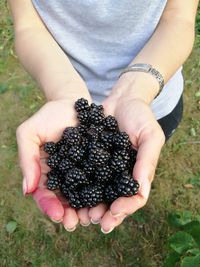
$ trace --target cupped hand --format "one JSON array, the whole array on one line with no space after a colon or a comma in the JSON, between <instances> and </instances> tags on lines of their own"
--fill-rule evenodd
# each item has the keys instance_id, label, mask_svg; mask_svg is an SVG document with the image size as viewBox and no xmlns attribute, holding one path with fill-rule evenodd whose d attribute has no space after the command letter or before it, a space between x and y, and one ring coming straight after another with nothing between
<instances>
[{"instance_id":1,"label":"cupped hand","mask_svg":"<svg viewBox=\"0 0 200 267\"><path fill-rule=\"evenodd\" d=\"M40 110L18 127L17 132L17 138L19 157L20 165L23 175L23 193L26 195L31 193L41 211L48 216L55 222L62 222L65 228L70 231L74 230L80 219L84 225L89 223L88 212L83 209L77 212L72 208L68 204L60 195L46 188L47 175L46 175L50 168L46 165L47 154L42 149L44 143L50 141L57 142L60 138L64 129L68 126L74 126L77 124L76 115L74 108L74 103L78 98L83 97L87 98L90 103L91 101L89 94L85 96L81 95L74 96L72 100L70 98L47 102Z\"/></svg>"},{"instance_id":2,"label":"cupped hand","mask_svg":"<svg viewBox=\"0 0 200 267\"><path fill-rule=\"evenodd\" d=\"M100 222L103 233L109 233L117 226L128 216L144 206L147 202L150 191L151 185L155 172L161 149L165 141L164 133L155 118L150 108L150 106L140 99L130 99L130 97L125 97L117 98L110 96L103 103L106 115L110 114L116 117L121 131L127 132L134 148L138 151L135 165L133 171L133 177L139 182L140 186L138 194L131 197L121 197L115 200L109 208L102 204L89 210L89 214L93 219L95 221Z\"/></svg>"}]
</instances>

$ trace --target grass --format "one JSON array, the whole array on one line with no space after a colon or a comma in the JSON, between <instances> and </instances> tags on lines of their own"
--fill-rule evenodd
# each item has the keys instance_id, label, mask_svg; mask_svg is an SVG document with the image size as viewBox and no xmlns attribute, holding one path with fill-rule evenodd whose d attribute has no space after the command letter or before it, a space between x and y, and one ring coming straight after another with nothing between
<instances>
[{"instance_id":1,"label":"grass","mask_svg":"<svg viewBox=\"0 0 200 267\"><path fill-rule=\"evenodd\" d=\"M184 100L185 106L183 121L176 133L168 142L162 152L150 198L146 207L129 218L117 229L107 236L100 233L98 226L90 226L86 228L79 227L75 233L68 233L59 225L53 223L47 218L42 215L31 198L23 198L21 191L21 175L17 161L17 149L15 137L15 131L17 126L32 114L44 103L44 99L36 85L20 66L13 50L13 41L12 22L5 7L5 1L0 1L0 103L0 171L0 263L1 267L26 267L30 266L39 267L78 267L82 266L86 267L96 266L105 267L114 266L119 267L123 266L128 267L156 267L161 266L167 254L166 240L174 230L170 226L167 221L168 215L175 211L191 211L193 215L198 215L200 209L198 180L200 176L199 169L199 143L194 143L200 141L200 122L199 118L200 102L199 92L200 76L200 15L198 15L196 44L190 57L184 66L185 88ZM6 225L11 221L17 222L16 229L10 232L6 231ZM187 184L191 184L193 180L193 188L188 189Z\"/></svg>"}]
</instances>

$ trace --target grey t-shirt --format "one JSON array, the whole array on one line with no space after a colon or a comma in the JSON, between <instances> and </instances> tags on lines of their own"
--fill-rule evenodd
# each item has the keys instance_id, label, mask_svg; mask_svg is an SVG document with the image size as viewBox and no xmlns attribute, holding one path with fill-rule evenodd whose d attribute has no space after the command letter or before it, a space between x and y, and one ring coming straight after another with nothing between
<instances>
[{"instance_id":1,"label":"grey t-shirt","mask_svg":"<svg viewBox=\"0 0 200 267\"><path fill-rule=\"evenodd\" d=\"M147 42L155 30L157 26L167 2L167 0L95 0L32 0L35 7L51 34L65 52L76 69L85 81L93 97L93 101L100 102L107 96L108 96L120 73L123 68L127 67L134 58ZM159 119L171 112L176 105L183 91L183 77L181 72L182 66L167 83L159 96L153 100L151 107L156 118ZM144 64L149 62L140 62Z\"/></svg>"}]
</instances>

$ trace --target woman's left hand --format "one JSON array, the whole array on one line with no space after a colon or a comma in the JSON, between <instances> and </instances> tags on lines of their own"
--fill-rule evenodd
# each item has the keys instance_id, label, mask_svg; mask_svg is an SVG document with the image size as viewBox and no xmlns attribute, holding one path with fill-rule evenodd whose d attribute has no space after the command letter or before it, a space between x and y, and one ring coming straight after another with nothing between
<instances>
[{"instance_id":1,"label":"woman's left hand","mask_svg":"<svg viewBox=\"0 0 200 267\"><path fill-rule=\"evenodd\" d=\"M131 197L121 197L115 200L109 208L105 205L101 204L89 210L89 215L94 223L100 223L103 233L109 233L117 226L128 216L144 206L147 202L151 186L161 149L165 141L164 133L155 118L151 110L150 105L146 103L140 98L131 98L131 96L127 94L117 97L117 94L111 94L103 103L106 115L110 114L116 117L121 131L127 132L134 148L138 151L137 156L136 163L133 170L133 177L139 182L140 186L138 194Z\"/></svg>"}]
</instances>

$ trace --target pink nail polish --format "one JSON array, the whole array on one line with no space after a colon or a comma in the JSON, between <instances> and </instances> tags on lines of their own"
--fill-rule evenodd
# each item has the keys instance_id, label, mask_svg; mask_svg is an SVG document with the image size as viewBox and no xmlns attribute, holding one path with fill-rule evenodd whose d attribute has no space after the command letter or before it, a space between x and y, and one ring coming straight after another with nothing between
<instances>
[{"instance_id":1,"label":"pink nail polish","mask_svg":"<svg viewBox=\"0 0 200 267\"><path fill-rule=\"evenodd\" d=\"M23 190L23 195L26 196L28 192L27 191L27 184L25 176L23 179L23 186L22 184Z\"/></svg>"}]
</instances>

